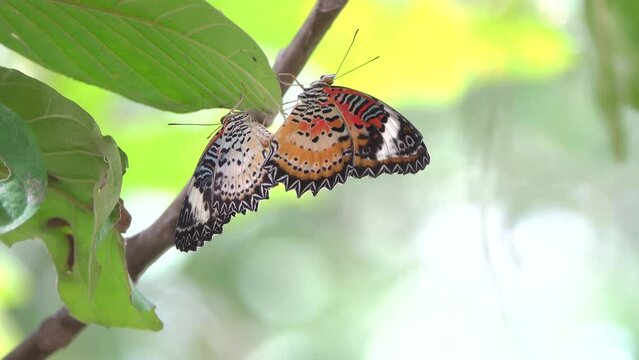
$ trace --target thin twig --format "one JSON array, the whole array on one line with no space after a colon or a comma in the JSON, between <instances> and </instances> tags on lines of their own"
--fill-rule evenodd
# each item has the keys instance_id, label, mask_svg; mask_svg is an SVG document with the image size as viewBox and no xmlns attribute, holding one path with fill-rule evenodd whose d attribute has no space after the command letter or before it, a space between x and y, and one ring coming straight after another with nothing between
<instances>
[{"instance_id":1,"label":"thin twig","mask_svg":"<svg viewBox=\"0 0 639 360\"><path fill-rule=\"evenodd\" d=\"M290 78L282 74L298 76L304 66L324 35L330 27L337 16L346 4L348 0L318 0L311 12L289 45L284 50L280 52L273 66L273 71L278 74L282 96L291 87ZM252 113L254 119L268 126L272 123L274 116L273 114L258 113Z\"/></svg>"},{"instance_id":2,"label":"thin twig","mask_svg":"<svg viewBox=\"0 0 639 360\"><path fill-rule=\"evenodd\" d=\"M294 38L286 49L280 53L273 67L276 73L290 73L298 75L319 42L347 2L347 0L318 0L308 17ZM141 232L129 238L126 243L126 254L129 272L133 280L137 280L144 270L172 246L174 231L181 204L185 195L185 189L183 189L161 216L149 227ZM45 319L37 329L20 343L12 352L8 354L5 360L33 360L44 359L56 351L67 346L79 333L86 325L71 316L64 306L54 314ZM289 85L281 84L282 95L288 90ZM265 122L269 121L266 115L261 115L260 121Z\"/></svg>"}]
</instances>

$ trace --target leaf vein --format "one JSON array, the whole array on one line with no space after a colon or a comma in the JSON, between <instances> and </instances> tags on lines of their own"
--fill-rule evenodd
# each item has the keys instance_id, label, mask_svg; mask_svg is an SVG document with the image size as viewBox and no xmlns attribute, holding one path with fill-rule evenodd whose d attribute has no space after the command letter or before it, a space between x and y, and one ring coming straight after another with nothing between
<instances>
[{"instance_id":1,"label":"leaf vein","mask_svg":"<svg viewBox=\"0 0 639 360\"><path fill-rule=\"evenodd\" d=\"M192 29L184 34L186 37L192 39L191 37L192 35L207 29L217 27L231 27L227 24L221 23L211 23L207 24L204 24L195 28Z\"/></svg>"},{"instance_id":2,"label":"leaf vein","mask_svg":"<svg viewBox=\"0 0 639 360\"><path fill-rule=\"evenodd\" d=\"M42 151L42 154L46 156L52 156L69 155L78 154L90 156L95 157L99 157L103 158L106 156L103 154L80 149L71 149L73 150L69 150L47 151Z\"/></svg>"},{"instance_id":3,"label":"leaf vein","mask_svg":"<svg viewBox=\"0 0 639 360\"><path fill-rule=\"evenodd\" d=\"M82 9L86 11L101 13L116 17L121 18L125 21L137 21L147 26L161 28L168 32L176 33L178 35L186 39L198 47L208 50L219 58L228 61L229 64L240 73L254 82L258 90L270 100L272 104L278 107L280 106L280 98L274 98L270 92L266 88L255 76L242 67L237 62L232 61L218 50L212 47L207 44L186 36L182 32L169 28L162 24L154 23L146 19L126 14L119 13L102 8L91 7L75 3L71 3L66 0L49 0L62 6L74 7Z\"/></svg>"},{"instance_id":4,"label":"leaf vein","mask_svg":"<svg viewBox=\"0 0 639 360\"><path fill-rule=\"evenodd\" d=\"M72 117L68 115L60 114L47 114L26 120L25 119L25 123L30 124L44 120L49 119L56 119L67 120L73 122L74 122L80 125L86 130L92 133L92 129L86 124L82 121L76 118Z\"/></svg>"},{"instance_id":5,"label":"leaf vein","mask_svg":"<svg viewBox=\"0 0 639 360\"><path fill-rule=\"evenodd\" d=\"M135 74L139 74L135 68L131 65L123 58L116 52L111 49L106 43L81 23L73 16L65 12L65 13L70 19L78 24L87 30L86 33L90 34L96 41L101 44L115 57L120 60L122 64L126 66L131 72ZM170 102L173 99L167 94L162 91L160 87L159 87L144 76L138 76L138 78L150 85L157 90L161 94L165 96ZM106 66L105 69L111 79L112 79L113 83L118 83L117 79L113 75L109 69ZM91 14L94 19L100 20L101 23L108 27L110 27L107 24L94 14ZM93 58L97 61L97 57ZM130 41L129 43L133 45ZM119 34L119 32L118 35L123 36Z\"/></svg>"},{"instance_id":6,"label":"leaf vein","mask_svg":"<svg viewBox=\"0 0 639 360\"><path fill-rule=\"evenodd\" d=\"M133 47L142 52L146 54L154 63L170 72L173 70L164 64L156 59L156 57L146 52L142 48L126 37L120 33L114 28L109 24L95 14L91 14L96 21L98 21L108 28L115 34L116 34ZM161 93L165 95L169 98L168 94L165 94L160 87L147 80L147 82L157 89ZM190 84L185 81L182 77L176 76L175 78L189 88ZM132 72L137 73L139 72L129 64L125 62ZM122 22L126 24L131 27L132 26L125 21ZM145 79L145 76L139 77ZM172 60L170 56L168 58Z\"/></svg>"},{"instance_id":7,"label":"leaf vein","mask_svg":"<svg viewBox=\"0 0 639 360\"><path fill-rule=\"evenodd\" d=\"M159 51L165 54L168 59L173 62L176 66L180 68L193 79L193 81L197 83L208 93L217 100L219 100L219 96L212 91L208 86L199 80L197 76L188 71L190 70L180 62L174 59L167 50L158 45L150 38L144 33L136 28L131 24L125 21L123 21L126 25L141 36L143 37ZM182 53L191 60L193 64L199 65L187 54ZM168 71L172 71L170 68L162 64L159 64L165 67ZM203 72L207 72L206 69L200 67ZM191 85L188 83L184 82L187 87ZM168 43L175 47L169 40ZM158 32L163 36L165 35L161 32ZM155 58L149 54L148 54L151 58ZM179 75L178 78L183 79ZM142 49L139 50L143 51Z\"/></svg>"},{"instance_id":8,"label":"leaf vein","mask_svg":"<svg viewBox=\"0 0 639 360\"><path fill-rule=\"evenodd\" d=\"M179 12L193 7L197 7L203 5L203 3L190 3L192 4L187 4L167 11L157 16L153 21L154 22L158 23L164 18Z\"/></svg>"}]
</instances>

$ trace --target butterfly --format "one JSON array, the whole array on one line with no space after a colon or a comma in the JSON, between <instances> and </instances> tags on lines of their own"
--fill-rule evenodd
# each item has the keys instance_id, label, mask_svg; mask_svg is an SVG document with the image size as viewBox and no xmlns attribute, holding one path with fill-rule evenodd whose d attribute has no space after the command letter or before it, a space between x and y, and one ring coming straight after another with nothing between
<instances>
[{"instance_id":1,"label":"butterfly","mask_svg":"<svg viewBox=\"0 0 639 360\"><path fill-rule=\"evenodd\" d=\"M259 200L268 199L268 190L274 186L269 173L262 167L269 154L269 146L272 135L263 125L254 121L249 113L232 111L223 117L221 129L212 138L198 162L193 175L187 187L186 194L178 219L175 234L175 246L182 251L196 250L213 236L222 232L222 227L236 214L257 210Z\"/></svg>"},{"instance_id":2,"label":"butterfly","mask_svg":"<svg viewBox=\"0 0 639 360\"><path fill-rule=\"evenodd\" d=\"M376 177L383 173L395 173L402 174L415 173L425 168L430 162L430 156L419 132L405 117L388 105L372 96L356 90L332 85L336 75L329 74L312 83L298 97L296 105L281 127L273 136L271 143L271 154L264 167L272 174L274 182L282 182L287 190L295 189L298 197L310 190L315 196L322 188L331 189L337 184L345 182L348 177L361 178L367 176Z\"/></svg>"}]
</instances>

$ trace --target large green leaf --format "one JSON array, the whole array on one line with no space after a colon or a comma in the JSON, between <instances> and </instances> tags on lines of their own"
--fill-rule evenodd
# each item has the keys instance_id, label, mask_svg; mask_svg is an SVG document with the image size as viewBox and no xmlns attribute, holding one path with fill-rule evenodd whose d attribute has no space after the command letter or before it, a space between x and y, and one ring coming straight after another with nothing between
<instances>
[{"instance_id":1,"label":"large green leaf","mask_svg":"<svg viewBox=\"0 0 639 360\"><path fill-rule=\"evenodd\" d=\"M119 217L118 202L126 158L110 136L102 136L94 120L82 109L47 86L14 70L0 68L0 103L18 115L30 130L43 157L48 179L45 199L36 214L16 229L0 236L0 240L8 244L31 238L41 238L51 254L58 273L58 288L61 298L74 316L85 322L92 322L110 326L122 326L151 329L161 329L161 323L155 314L153 308L140 294L133 290L126 267L122 237L114 227Z\"/></svg>"},{"instance_id":2,"label":"large green leaf","mask_svg":"<svg viewBox=\"0 0 639 360\"><path fill-rule=\"evenodd\" d=\"M29 129L18 115L0 103L0 160L5 163L4 171L0 170L0 235L16 228L30 218L36 211L44 198L47 178L43 160L34 138Z\"/></svg>"},{"instance_id":3,"label":"large green leaf","mask_svg":"<svg viewBox=\"0 0 639 360\"><path fill-rule=\"evenodd\" d=\"M248 35L218 11L203 0L140 0L136 1L104 0L2 0L0 4L0 42L43 66L83 81L114 91L132 99L161 109L179 112L188 112L205 108L232 107L239 101L240 95L246 93L241 108L276 111L282 106L279 86L263 52Z\"/></svg>"}]
</instances>

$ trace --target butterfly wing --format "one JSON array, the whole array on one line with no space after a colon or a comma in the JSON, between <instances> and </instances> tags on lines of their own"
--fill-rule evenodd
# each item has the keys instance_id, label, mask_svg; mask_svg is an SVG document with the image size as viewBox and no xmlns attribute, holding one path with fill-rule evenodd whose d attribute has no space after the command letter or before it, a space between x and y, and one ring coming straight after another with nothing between
<instances>
[{"instance_id":1,"label":"butterfly wing","mask_svg":"<svg viewBox=\"0 0 639 360\"><path fill-rule=\"evenodd\" d=\"M223 225L230 219L221 218L217 212L212 206L212 190L213 176L221 149L220 144L224 129L221 129L209 143L206 150L201 157L194 173L187 187L185 200L183 202L177 222L174 241L177 248L181 251L193 251L210 239L215 234L221 234Z\"/></svg>"},{"instance_id":2,"label":"butterfly wing","mask_svg":"<svg viewBox=\"0 0 639 360\"><path fill-rule=\"evenodd\" d=\"M315 93L318 89L311 88L304 98L305 100L297 105L273 138L272 145L272 155L266 166L273 174L273 181L284 183L287 190L295 189L298 197L310 190L314 195L323 188L331 189L338 183L343 183L349 175L358 178L369 176L375 177L383 173L397 173L401 174L414 173L423 169L429 164L430 158L421 134L408 120L390 106L371 96L352 89L335 86L324 86L320 97Z\"/></svg>"},{"instance_id":3,"label":"butterfly wing","mask_svg":"<svg viewBox=\"0 0 639 360\"><path fill-rule=\"evenodd\" d=\"M257 209L259 201L268 197L268 191L273 185L270 175L263 167L270 150L269 145L271 135L265 127L253 121L248 113L232 113L224 118L223 127L212 139L197 165L195 172L187 188L187 194L182 206L176 227L175 242L177 248L182 251L195 250L214 235L221 233L223 227L235 214Z\"/></svg>"},{"instance_id":4,"label":"butterfly wing","mask_svg":"<svg viewBox=\"0 0 639 360\"><path fill-rule=\"evenodd\" d=\"M383 173L396 173L400 174L415 173L425 168L430 163L430 158L422 136L416 128L404 117L390 106L371 96L353 89L335 86L328 86L323 89L328 97L328 102L334 105L342 115L347 126L353 142L353 156L352 169L348 175L359 178L369 176L376 177Z\"/></svg>"},{"instance_id":5,"label":"butterfly wing","mask_svg":"<svg viewBox=\"0 0 639 360\"><path fill-rule=\"evenodd\" d=\"M218 165L215 170L213 184L213 208L224 218L229 218L239 212L244 213L249 210L253 211L257 210L259 201L268 197L268 191L273 185L270 175L263 167L269 152L269 145L272 135L264 126L256 122L249 120L245 121L235 121L229 125L221 140L222 145L218 161Z\"/></svg>"},{"instance_id":6,"label":"butterfly wing","mask_svg":"<svg viewBox=\"0 0 639 360\"><path fill-rule=\"evenodd\" d=\"M316 103L303 103L296 106L278 131L274 134L271 146L271 155L265 166L272 173L274 182L282 182L288 190L295 189L298 197L307 191L311 191L315 195L323 188L331 189L338 183L342 183L346 180L352 158L352 149L353 145L346 126L340 114L334 106L322 106Z\"/></svg>"}]
</instances>

